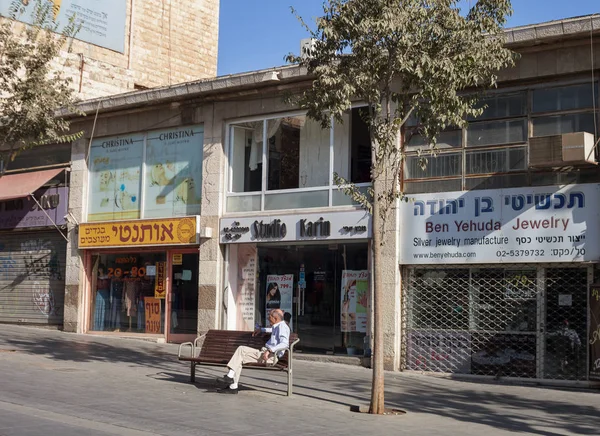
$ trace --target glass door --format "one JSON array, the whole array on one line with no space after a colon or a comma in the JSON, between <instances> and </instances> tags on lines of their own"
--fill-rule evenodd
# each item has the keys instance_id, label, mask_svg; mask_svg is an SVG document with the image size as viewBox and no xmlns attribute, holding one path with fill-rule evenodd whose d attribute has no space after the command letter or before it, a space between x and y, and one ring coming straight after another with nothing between
<instances>
[{"instance_id":1,"label":"glass door","mask_svg":"<svg viewBox=\"0 0 600 436\"><path fill-rule=\"evenodd\" d=\"M197 251L191 252L176 252L174 251L169 253L170 266L170 286L167 305L168 310L167 317L167 342L179 343L194 340L197 336L198 312L198 287L199 255Z\"/></svg>"}]
</instances>

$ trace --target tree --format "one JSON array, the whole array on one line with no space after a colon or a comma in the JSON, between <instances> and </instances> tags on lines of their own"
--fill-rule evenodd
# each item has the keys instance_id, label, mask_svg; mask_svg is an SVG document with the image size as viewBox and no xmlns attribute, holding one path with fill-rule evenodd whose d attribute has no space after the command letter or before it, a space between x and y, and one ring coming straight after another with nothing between
<instances>
[{"instance_id":1,"label":"tree","mask_svg":"<svg viewBox=\"0 0 600 436\"><path fill-rule=\"evenodd\" d=\"M316 30L312 30L296 13L298 18L314 39L314 47L299 56L288 55L287 60L307 68L308 75L314 78L312 85L291 100L308 111L307 115L321 124L323 128L329 128L334 120L343 123L343 115L355 100L366 105L362 115L369 128L371 143L371 195L363 195L351 182L334 174L336 183L372 214L374 263L373 285L373 374L370 413L380 414L384 412L384 364L382 318L382 272L381 259L388 219L393 208L405 197L399 188L403 161L403 144L414 133L405 127L410 118L420 122L416 132L425 136L432 144L421 156L422 167L427 164L427 155L435 154L435 138L443 130L451 126L464 127L467 117L480 115L483 109L477 107L477 92L496 85L497 71L513 64L513 55L503 44L502 30L507 16L512 13L510 0L478 0L468 11L460 11L458 0L324 0L322 17L316 19Z\"/></svg>"},{"instance_id":2,"label":"tree","mask_svg":"<svg viewBox=\"0 0 600 436\"><path fill-rule=\"evenodd\" d=\"M70 142L78 138L81 134L70 134L68 120L57 116L57 111L63 107L74 113L79 113L74 104L74 91L70 86L71 80L62 77L58 60L62 50L70 51L70 43L78 29L73 16L60 32L53 10L55 4L46 0L38 0L28 7L29 1L12 1L8 14L0 24L0 175L5 171L8 165L21 151L40 145L51 143ZM23 14L31 12L31 26L17 22Z\"/></svg>"}]
</instances>

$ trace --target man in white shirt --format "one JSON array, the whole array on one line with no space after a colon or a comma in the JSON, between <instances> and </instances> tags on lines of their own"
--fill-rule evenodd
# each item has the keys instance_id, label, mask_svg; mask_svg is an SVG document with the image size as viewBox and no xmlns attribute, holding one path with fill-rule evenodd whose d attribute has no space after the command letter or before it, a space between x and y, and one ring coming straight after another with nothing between
<instances>
[{"instance_id":1,"label":"man in white shirt","mask_svg":"<svg viewBox=\"0 0 600 436\"><path fill-rule=\"evenodd\" d=\"M228 385L229 387L218 391L219 393L230 394L238 394L238 382L240 377L243 364L247 363L264 362L273 364L276 358L281 357L289 346L290 329L284 320L284 312L280 309L274 309L269 314L269 321L272 326L271 328L263 328L255 330L254 334L261 332L271 333L271 337L266 343L264 347L260 350L245 346L238 347L236 351L228 363L229 372L224 376L217 378L217 381Z\"/></svg>"}]
</instances>

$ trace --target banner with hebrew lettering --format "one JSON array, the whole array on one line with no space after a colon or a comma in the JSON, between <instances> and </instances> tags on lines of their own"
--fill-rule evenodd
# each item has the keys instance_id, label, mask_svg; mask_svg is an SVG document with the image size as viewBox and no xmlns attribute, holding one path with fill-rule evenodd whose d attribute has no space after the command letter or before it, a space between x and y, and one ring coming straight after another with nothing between
<instances>
[{"instance_id":1,"label":"banner with hebrew lettering","mask_svg":"<svg viewBox=\"0 0 600 436\"><path fill-rule=\"evenodd\" d=\"M198 244L198 233L197 228L198 216L190 217L163 219L126 221L99 223L81 223L79 229L79 248L118 247L150 246L167 245Z\"/></svg>"},{"instance_id":2,"label":"banner with hebrew lettering","mask_svg":"<svg viewBox=\"0 0 600 436\"><path fill-rule=\"evenodd\" d=\"M51 0L53 17L57 24L59 33L68 23L70 18L74 17L76 23L80 26L75 38L83 41L119 52L124 53L126 15L127 2L123 0ZM22 1L20 7L24 9L24 13L17 16L17 20L30 24L36 22L34 15L34 1ZM0 0L0 15L8 16L13 0Z\"/></svg>"},{"instance_id":3,"label":"banner with hebrew lettering","mask_svg":"<svg viewBox=\"0 0 600 436\"><path fill-rule=\"evenodd\" d=\"M494 190L482 190L414 195L400 206L401 238L399 253L401 264L440 264L547 262L572 262L595 261L600 259L600 231L599 184L581 184L566 186L552 186Z\"/></svg>"}]
</instances>

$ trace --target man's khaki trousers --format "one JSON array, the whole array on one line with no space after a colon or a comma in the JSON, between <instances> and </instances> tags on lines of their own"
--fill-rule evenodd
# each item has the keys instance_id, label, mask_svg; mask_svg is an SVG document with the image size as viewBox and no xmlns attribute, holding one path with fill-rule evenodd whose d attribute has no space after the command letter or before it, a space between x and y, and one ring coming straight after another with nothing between
<instances>
[{"instance_id":1,"label":"man's khaki trousers","mask_svg":"<svg viewBox=\"0 0 600 436\"><path fill-rule=\"evenodd\" d=\"M248 363L254 363L258 362L262 354L261 351L247 346L239 346L227 365L231 369L235 372L234 379L234 383L237 384L239 380L241 373L242 369L242 365ZM272 364L274 361L274 357L270 357L266 362Z\"/></svg>"}]
</instances>

